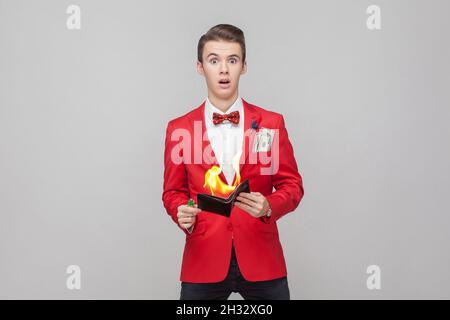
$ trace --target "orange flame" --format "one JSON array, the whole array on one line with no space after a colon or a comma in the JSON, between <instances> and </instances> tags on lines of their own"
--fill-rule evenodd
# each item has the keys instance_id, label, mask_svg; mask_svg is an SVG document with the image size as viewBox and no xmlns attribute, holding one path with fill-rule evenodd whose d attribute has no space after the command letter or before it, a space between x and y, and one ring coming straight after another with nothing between
<instances>
[{"instance_id":1,"label":"orange flame","mask_svg":"<svg viewBox=\"0 0 450 320\"><path fill-rule=\"evenodd\" d=\"M205 181L203 187L205 188L209 187L211 195L219 194L223 196L227 196L236 189L235 188L240 184L241 177L240 174L239 165L239 161L241 156L242 150L241 150L232 158L232 165L235 172L236 176L235 182L231 186L221 180L220 176L219 176L222 171L221 167L215 165L208 170L205 174Z\"/></svg>"}]
</instances>

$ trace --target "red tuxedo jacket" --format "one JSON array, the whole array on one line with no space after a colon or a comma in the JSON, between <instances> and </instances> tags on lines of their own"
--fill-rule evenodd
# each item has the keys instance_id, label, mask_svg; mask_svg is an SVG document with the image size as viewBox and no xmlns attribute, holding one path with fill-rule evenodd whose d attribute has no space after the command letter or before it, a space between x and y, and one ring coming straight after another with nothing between
<instances>
[{"instance_id":1,"label":"red tuxedo jacket","mask_svg":"<svg viewBox=\"0 0 450 320\"><path fill-rule=\"evenodd\" d=\"M181 270L180 280L185 282L202 283L220 282L226 278L230 262L232 242L234 240L236 256L240 270L244 278L249 281L261 281L279 278L287 275L286 267L277 227L276 221L286 214L296 209L304 194L303 185L282 115L250 104L243 99L244 112L244 133L240 169L241 181L249 179L251 192L259 192L266 197L272 209L270 218L256 218L235 206L229 218L206 211L199 212L191 235L178 224L177 207L182 204L187 204L189 198L196 200L198 193L210 193L209 189L203 187L205 172L214 165L218 165L213 152L206 152L205 158L198 153L212 147L207 137L204 115L205 102L190 112L169 122L166 129L164 182L162 200L168 214L186 235L186 239ZM261 128L276 129L271 150L256 155L252 148L255 135ZM271 174L261 174L261 168L275 168ZM221 181L226 181L224 174L220 173ZM271 161L267 163L273 154Z\"/></svg>"}]
</instances>

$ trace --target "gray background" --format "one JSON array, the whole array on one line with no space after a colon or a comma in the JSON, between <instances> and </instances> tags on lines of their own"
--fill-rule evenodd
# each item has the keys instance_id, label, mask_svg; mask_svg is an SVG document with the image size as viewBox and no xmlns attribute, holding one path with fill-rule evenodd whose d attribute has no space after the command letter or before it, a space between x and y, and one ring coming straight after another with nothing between
<instances>
[{"instance_id":1,"label":"gray background","mask_svg":"<svg viewBox=\"0 0 450 320\"><path fill-rule=\"evenodd\" d=\"M0 298L24 298L177 299L179 295L179 275L184 236L165 212L161 201L165 123L199 105L207 95L204 80L195 70L197 39L214 24L231 23L243 28L247 39L249 72L241 79L240 93L248 101L283 114L304 181L305 195L298 209L279 220L280 235L286 258L292 299L450 298L449 202L449 121L450 29L448 1L180 1L15 1L0 0ZM366 9L371 3L381 6L382 30L370 32L366 26ZM72 3L81 6L82 30L71 31L66 28L66 7ZM66 267L72 264L81 266L81 291L66 289ZM381 266L381 290L366 289L366 267L372 264Z\"/></svg>"}]
</instances>

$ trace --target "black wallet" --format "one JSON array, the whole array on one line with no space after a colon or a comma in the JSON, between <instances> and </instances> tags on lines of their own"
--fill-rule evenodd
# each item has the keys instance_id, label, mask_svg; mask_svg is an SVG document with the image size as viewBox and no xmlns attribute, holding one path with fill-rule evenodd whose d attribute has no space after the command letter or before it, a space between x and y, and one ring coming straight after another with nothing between
<instances>
[{"instance_id":1,"label":"black wallet","mask_svg":"<svg viewBox=\"0 0 450 320\"><path fill-rule=\"evenodd\" d=\"M206 194L197 194L197 204L200 209L211 212L228 217L230 216L236 198L241 192L245 192L250 193L250 188L249 181L246 179L236 187L236 189L230 194L228 198L223 198L210 195Z\"/></svg>"}]
</instances>

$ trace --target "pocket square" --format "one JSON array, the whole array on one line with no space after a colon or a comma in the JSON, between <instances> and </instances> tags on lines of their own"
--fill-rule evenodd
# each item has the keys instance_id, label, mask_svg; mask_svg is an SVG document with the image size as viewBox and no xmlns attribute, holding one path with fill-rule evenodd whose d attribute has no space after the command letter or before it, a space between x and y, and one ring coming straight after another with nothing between
<instances>
[{"instance_id":1,"label":"pocket square","mask_svg":"<svg viewBox=\"0 0 450 320\"><path fill-rule=\"evenodd\" d=\"M263 128L259 128L261 129L255 134L254 142L253 140L252 152L265 152L270 151L273 139L275 133L274 129Z\"/></svg>"}]
</instances>

